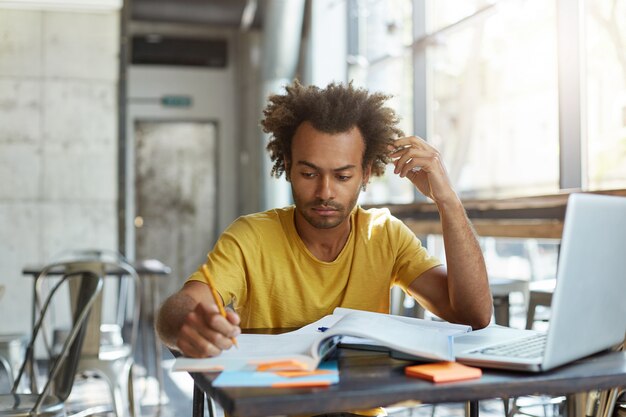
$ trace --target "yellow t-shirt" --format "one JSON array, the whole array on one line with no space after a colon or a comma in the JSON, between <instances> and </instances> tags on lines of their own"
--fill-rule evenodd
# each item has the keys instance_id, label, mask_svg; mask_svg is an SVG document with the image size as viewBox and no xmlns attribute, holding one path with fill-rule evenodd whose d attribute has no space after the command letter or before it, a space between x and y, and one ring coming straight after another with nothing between
<instances>
[{"instance_id":1,"label":"yellow t-shirt","mask_svg":"<svg viewBox=\"0 0 626 417\"><path fill-rule=\"evenodd\" d=\"M294 206L239 217L229 226L208 255L208 268L226 305L231 304L241 318L241 328L300 327L331 313L335 307L342 307L388 313L390 288L396 284L405 290L420 274L440 264L438 260L430 256L413 233L399 220L391 215L387 209L363 209L356 206L351 215L351 232L345 247L333 262L321 261L311 254L297 233L294 223ZM198 270L187 279L207 282Z\"/></svg>"}]
</instances>

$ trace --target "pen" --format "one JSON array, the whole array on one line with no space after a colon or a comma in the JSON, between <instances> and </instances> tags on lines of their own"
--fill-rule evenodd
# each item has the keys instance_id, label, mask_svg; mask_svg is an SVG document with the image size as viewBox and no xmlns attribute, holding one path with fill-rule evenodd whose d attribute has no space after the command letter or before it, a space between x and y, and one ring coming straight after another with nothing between
<instances>
[{"instance_id":1,"label":"pen","mask_svg":"<svg viewBox=\"0 0 626 417\"><path fill-rule=\"evenodd\" d=\"M207 265L203 264L201 268L204 275L208 283L213 297L215 302L218 307L220 315L226 318L226 312L221 302L221 297L217 292L212 278L209 272ZM238 346L237 342L235 337L231 337L232 342L237 348Z\"/></svg>"}]
</instances>

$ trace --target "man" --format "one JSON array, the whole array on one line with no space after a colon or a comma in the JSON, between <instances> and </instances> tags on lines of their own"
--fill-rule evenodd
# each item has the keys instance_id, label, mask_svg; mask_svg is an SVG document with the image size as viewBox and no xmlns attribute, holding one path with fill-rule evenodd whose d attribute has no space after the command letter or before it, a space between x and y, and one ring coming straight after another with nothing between
<instances>
[{"instance_id":1,"label":"man","mask_svg":"<svg viewBox=\"0 0 626 417\"><path fill-rule=\"evenodd\" d=\"M193 273L179 292L167 299L161 308L157 321L159 335L167 345L190 357L214 356L232 347L231 338L240 334L240 328L297 327L319 319L338 306L389 313L389 288L398 285L431 312L448 321L468 324L475 328L485 327L491 319L492 305L485 265L479 245L460 201L452 187L439 153L420 137L407 137L397 128L398 118L385 104L388 96L332 83L324 89L296 83L286 87L285 95L272 95L264 112L263 129L272 136L267 148L274 163L272 174L278 177L284 172L291 185L295 205L240 217L223 233L209 255L207 264L223 302L234 307L224 319L219 313L202 272ZM410 181L437 205L441 220L448 268L427 253L413 233L385 209L364 210L355 205L361 190L365 188L371 176L382 175L387 163L394 163L395 174Z\"/></svg>"}]
</instances>

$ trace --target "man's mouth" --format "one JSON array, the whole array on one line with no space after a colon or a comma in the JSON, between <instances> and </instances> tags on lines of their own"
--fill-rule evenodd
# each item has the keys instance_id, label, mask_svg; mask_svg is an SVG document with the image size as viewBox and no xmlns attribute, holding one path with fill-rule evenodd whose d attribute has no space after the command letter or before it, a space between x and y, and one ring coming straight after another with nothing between
<instances>
[{"instance_id":1,"label":"man's mouth","mask_svg":"<svg viewBox=\"0 0 626 417\"><path fill-rule=\"evenodd\" d=\"M333 207L327 206L315 206L317 207L312 207L312 210L319 214L324 215L330 215L335 213L339 210L338 209Z\"/></svg>"}]
</instances>

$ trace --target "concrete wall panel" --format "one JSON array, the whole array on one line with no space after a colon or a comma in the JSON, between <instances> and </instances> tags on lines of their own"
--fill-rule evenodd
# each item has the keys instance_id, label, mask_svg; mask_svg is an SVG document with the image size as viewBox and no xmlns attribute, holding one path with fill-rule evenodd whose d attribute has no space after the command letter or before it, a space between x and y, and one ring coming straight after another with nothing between
<instances>
[{"instance_id":1,"label":"concrete wall panel","mask_svg":"<svg viewBox=\"0 0 626 417\"><path fill-rule=\"evenodd\" d=\"M116 142L117 130L116 85L106 82L85 82L73 80L57 80L45 82L44 90L44 108L43 115L44 139L48 142L62 143L69 147L75 146L84 148L93 146L100 147L104 145L110 146Z\"/></svg>"},{"instance_id":2,"label":"concrete wall panel","mask_svg":"<svg viewBox=\"0 0 626 417\"><path fill-rule=\"evenodd\" d=\"M32 279L22 275L22 268L28 264L35 264L41 261L39 257L40 235L39 209L36 202L7 203L0 201L0 254L1 258L0 267L0 285L5 285L5 292L0 305L0 317L12 319L2 321L0 333L12 333L25 332L30 329L31 309Z\"/></svg>"},{"instance_id":3,"label":"concrete wall panel","mask_svg":"<svg viewBox=\"0 0 626 417\"><path fill-rule=\"evenodd\" d=\"M5 10L0 10L0 76L38 77L42 75L41 55L42 57L41 40L42 13L35 11Z\"/></svg>"},{"instance_id":4,"label":"concrete wall panel","mask_svg":"<svg viewBox=\"0 0 626 417\"><path fill-rule=\"evenodd\" d=\"M117 197L117 185L114 180L117 174L116 169L117 160L114 146L92 146L86 147L58 145L54 146L46 146L43 152L45 163L42 180L43 184L42 196L47 201L64 201L92 203L98 201L108 203L115 201Z\"/></svg>"},{"instance_id":5,"label":"concrete wall panel","mask_svg":"<svg viewBox=\"0 0 626 417\"><path fill-rule=\"evenodd\" d=\"M115 250L117 249L117 240L116 207L115 203L93 202L89 203L83 202L76 203L67 202L41 203L41 226L42 258L50 262L72 250L93 248Z\"/></svg>"},{"instance_id":6,"label":"concrete wall panel","mask_svg":"<svg viewBox=\"0 0 626 417\"><path fill-rule=\"evenodd\" d=\"M23 143L0 143L0 176L1 180L0 191L0 201L22 200L34 201L38 198L40 191L41 166L42 164L41 152L38 145ZM8 233L7 237L12 236Z\"/></svg>"},{"instance_id":7,"label":"concrete wall panel","mask_svg":"<svg viewBox=\"0 0 626 417\"><path fill-rule=\"evenodd\" d=\"M41 139L41 81L36 79L0 78L0 143L39 143ZM0 57L0 65L4 60Z\"/></svg>"},{"instance_id":8,"label":"concrete wall panel","mask_svg":"<svg viewBox=\"0 0 626 417\"><path fill-rule=\"evenodd\" d=\"M64 77L86 79L96 79L114 81L118 79L119 27L119 13L71 13L49 12L44 14L44 28L43 45L44 69L46 77Z\"/></svg>"}]
</instances>

